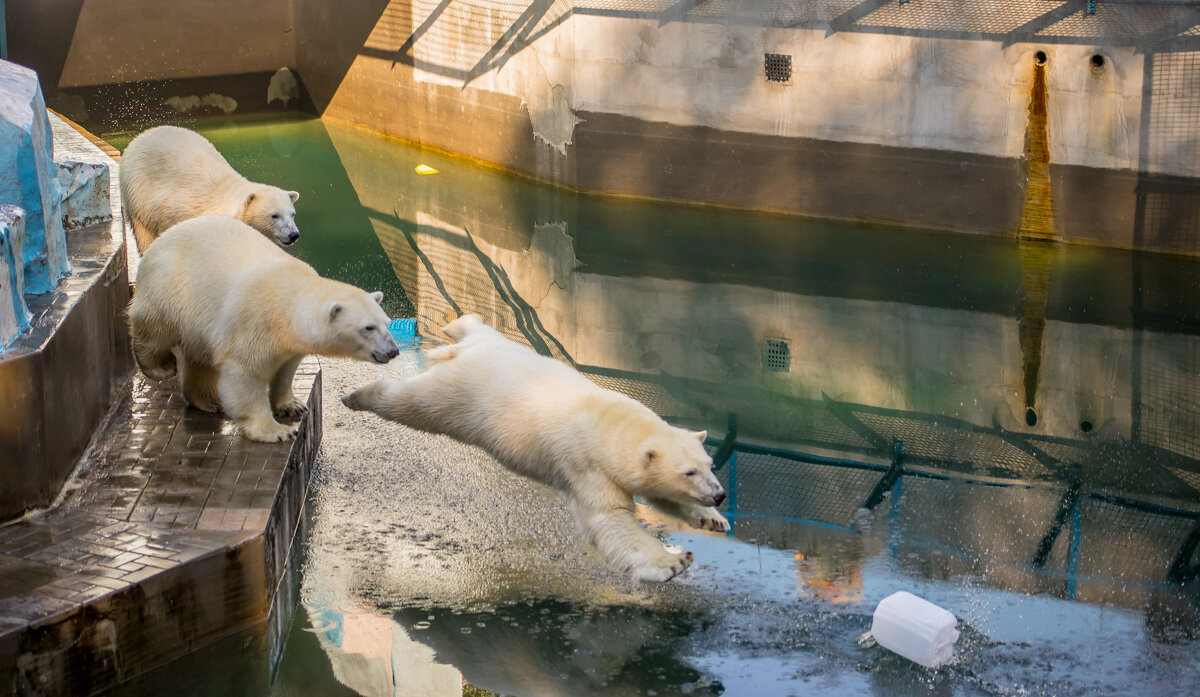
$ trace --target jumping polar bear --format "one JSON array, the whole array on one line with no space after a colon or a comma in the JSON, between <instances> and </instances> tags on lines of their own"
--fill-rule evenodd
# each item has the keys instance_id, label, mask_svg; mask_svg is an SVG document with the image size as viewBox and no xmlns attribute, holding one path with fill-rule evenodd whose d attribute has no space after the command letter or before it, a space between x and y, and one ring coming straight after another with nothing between
<instances>
[{"instance_id":1,"label":"jumping polar bear","mask_svg":"<svg viewBox=\"0 0 1200 697\"><path fill-rule=\"evenodd\" d=\"M366 292L348 284L320 277L311 266L290 256L247 225L228 216L210 215L184 221L165 232L147 251L139 267L135 292L128 313L134 356L144 375L156 381L172 377L178 369L183 394L191 405L205 411L224 410L251 440L270 442L293 438L299 428L275 422L272 414L297 417L308 409L293 396L292 381L296 368L305 355L315 354L385 363L400 353L388 330L389 319L379 305L383 294Z\"/></svg>"},{"instance_id":2,"label":"jumping polar bear","mask_svg":"<svg viewBox=\"0 0 1200 697\"><path fill-rule=\"evenodd\" d=\"M350 409L371 411L384 418L430 433L440 433L482 448L512 471L565 491L575 520L586 538L613 564L639 580L668 581L692 564L692 553L664 545L648 533L635 516L634 496L638 496L657 509L701 529L728 531L728 521L715 509L726 496L711 470L711 459L702 445L706 435L671 426L644 405L622 394L599 387L572 368L509 340L471 313L450 323L442 330L458 343L432 349L425 355L432 368L405 380L390 378L367 384L342 398Z\"/></svg>"},{"instance_id":3,"label":"jumping polar bear","mask_svg":"<svg viewBox=\"0 0 1200 697\"><path fill-rule=\"evenodd\" d=\"M143 132L132 140L123 154L119 166L119 180L124 216L131 223L139 253L144 254L152 242L168 228L185 220L207 214L224 214L239 219L283 246L295 242L299 235L295 222L294 202L299 198L298 192L250 181L234 170L208 140L196 132L176 126L158 126Z\"/></svg>"}]
</instances>

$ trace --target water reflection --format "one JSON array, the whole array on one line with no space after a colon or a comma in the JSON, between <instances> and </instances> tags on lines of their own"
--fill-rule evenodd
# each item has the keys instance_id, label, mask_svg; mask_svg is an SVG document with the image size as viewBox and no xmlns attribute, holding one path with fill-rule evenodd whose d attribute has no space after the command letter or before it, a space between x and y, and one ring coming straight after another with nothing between
<instances>
[{"instance_id":1,"label":"water reflection","mask_svg":"<svg viewBox=\"0 0 1200 697\"><path fill-rule=\"evenodd\" d=\"M322 459L327 477L306 585L337 584L329 602L308 602L310 617L338 678L362 694L460 694L463 682L511 694L681 693L842 694L1187 693L1200 679L1197 543L1200 539L1200 299L1196 261L1100 250L759 216L574 196L382 141L356 131L314 123L335 154L322 162L322 180L345 182L335 200L362 204L345 215L370 229L349 254L379 253L413 305L421 334L437 337L440 325L463 312L478 312L507 335L578 367L600 384L629 393L673 421L710 429L714 453L736 414L736 442L720 471L731 495L732 538L665 528L661 533L694 550L698 561L686 578L654 591L628 587L601 572L578 546L556 496L513 478L446 442L402 441L397 431L330 409ZM961 663L934 676L856 641L878 599L902 587L954 609L964 623ZM787 342L787 370L773 369L763 358L767 338ZM375 376L326 370L328 395ZM324 238L324 254L336 255L337 233L314 228L301 243ZM354 261L325 262L354 283ZM412 171L422 161L441 171L423 178ZM399 692L405 674L425 692Z\"/></svg>"},{"instance_id":2,"label":"water reflection","mask_svg":"<svg viewBox=\"0 0 1200 697\"><path fill-rule=\"evenodd\" d=\"M923 575L981 573L1001 587L1143 606L1146 586L1193 574L1200 467L1196 449L1200 360L1195 263L1095 250L840 225L754 219L737 214L557 195L523 182L443 163L444 178L418 178L350 133L331 129L330 137L397 275L415 306L421 333L437 337L440 324L465 311L478 312L510 336L574 365L601 384L628 392L671 419L723 432L728 413L736 413L741 439L792 450L824 452L863 463L888 464L894 442L903 442L907 470L952 475L958 481L908 476L895 486L901 554L916 548ZM879 473L742 454L735 514L792 517L846 527L880 478ZM764 339L786 339L791 361L786 373L763 366ZM1082 492L1064 512L1059 502L1072 485ZM960 481L982 481L1005 487L962 486ZM1163 312L1145 312L1145 305L1167 302Z\"/></svg>"},{"instance_id":3,"label":"water reflection","mask_svg":"<svg viewBox=\"0 0 1200 697\"><path fill-rule=\"evenodd\" d=\"M680 660L678 651L703 619L684 614L657 612L629 607L583 608L549 600L524 604L501 606L478 612L410 608L399 611L392 617L411 637L432 648L439 661L454 665L470 684L507 695L629 695L651 689L661 694L720 695L723 690L719 682Z\"/></svg>"}]
</instances>

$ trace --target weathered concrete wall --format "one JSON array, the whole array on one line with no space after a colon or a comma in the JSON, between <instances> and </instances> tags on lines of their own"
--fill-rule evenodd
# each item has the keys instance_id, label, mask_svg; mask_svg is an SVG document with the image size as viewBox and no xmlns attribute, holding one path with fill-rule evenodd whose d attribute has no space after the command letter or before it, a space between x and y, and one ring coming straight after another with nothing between
<instances>
[{"instance_id":1,"label":"weathered concrete wall","mask_svg":"<svg viewBox=\"0 0 1200 697\"><path fill-rule=\"evenodd\" d=\"M35 3L9 3L8 19L10 59L35 69L41 75L48 94L62 88L173 78L186 78L268 71L295 64L295 44L290 0L211 0L203 3L149 0L41 0Z\"/></svg>"},{"instance_id":2,"label":"weathered concrete wall","mask_svg":"<svg viewBox=\"0 0 1200 697\"><path fill-rule=\"evenodd\" d=\"M1159 4L1104 4L1094 16L1068 4L1005 2L967 8L960 3L813 2L790 8L763 0L714 9L693 4L568 1L495 3L391 0L370 27L367 13L329 24L317 45L335 44L337 60L313 60L308 39L301 38L301 71L325 115L583 190L687 200L822 216L879 220L997 234L1015 234L1026 202L1026 136L1034 122L1047 133L1047 211L1055 237L1119 246L1200 252L1184 213L1197 209L1197 128L1188 106L1200 101L1188 54L1177 55L1188 20L1181 8ZM764 68L767 53L789 56L792 70L784 82L767 81ZM1035 65L1045 63L1045 113L1032 114ZM1147 214L1146 192L1162 190L1167 201ZM317 36L298 19L301 37Z\"/></svg>"},{"instance_id":3,"label":"weathered concrete wall","mask_svg":"<svg viewBox=\"0 0 1200 697\"><path fill-rule=\"evenodd\" d=\"M1195 220L1200 219L1200 63L1187 36L1197 18L1178 2L1101 2L1094 14L1073 2L859 1L680 3L663 0L351 0L272 0L260 3L51 0L11 12L12 56L41 70L48 95L62 91L94 113L119 111L127 101L193 97L207 110L258 98L260 78L285 64L296 68L310 101L323 115L581 190L1008 235L1016 233L1032 190L1048 227L1039 235L1120 246L1200 253ZM1031 187L1027 141L1031 128L1045 133L1045 157ZM776 82L766 78L767 53L790 59L790 70ZM100 92L98 86L134 80L178 83ZM1035 64L1041 62L1045 81L1035 82ZM208 89L221 98L204 107Z\"/></svg>"}]
</instances>

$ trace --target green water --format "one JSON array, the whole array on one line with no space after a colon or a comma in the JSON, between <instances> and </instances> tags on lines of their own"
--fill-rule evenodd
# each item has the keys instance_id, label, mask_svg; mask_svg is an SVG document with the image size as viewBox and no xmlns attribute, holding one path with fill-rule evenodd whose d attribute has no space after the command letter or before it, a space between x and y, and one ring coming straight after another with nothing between
<instances>
[{"instance_id":1,"label":"green water","mask_svg":"<svg viewBox=\"0 0 1200 697\"><path fill-rule=\"evenodd\" d=\"M863 694L1192 694L1200 679L1200 556L1200 263L1186 258L575 195L316 119L194 122L247 177L299 191L295 253L326 275L384 293L389 315L415 317L421 337L436 342L447 319L476 311L505 334L572 365L601 385L629 393L674 422L709 429L711 452L735 425L738 445L720 470L733 529L727 537L663 528L661 535L695 552L697 564L664 587L638 587L612 575L578 542L558 496L510 475L474 451L350 413L335 396L381 374L380 367L325 363L325 433L314 489L302 604L274 683L254 683L240 694L438 694L416 685L475 686L505 694ZM960 662L934 674L859 641L875 604L894 590L910 590L952 609L961 620ZM420 369L420 353L411 348L385 370L406 376ZM229 658L208 655L195 672L211 674Z\"/></svg>"},{"instance_id":2,"label":"green water","mask_svg":"<svg viewBox=\"0 0 1200 697\"><path fill-rule=\"evenodd\" d=\"M384 291L383 308L393 317L411 317L413 311L374 234L368 219L362 210L354 190L321 122L310 117L297 116L292 118L265 120L261 118L211 120L178 124L199 131L213 143L235 169L251 180L264 182L301 193L296 205L301 239L288 250L313 266L322 275L349 282L368 290ZM121 151L127 146L134 134L104 134L105 139Z\"/></svg>"}]
</instances>

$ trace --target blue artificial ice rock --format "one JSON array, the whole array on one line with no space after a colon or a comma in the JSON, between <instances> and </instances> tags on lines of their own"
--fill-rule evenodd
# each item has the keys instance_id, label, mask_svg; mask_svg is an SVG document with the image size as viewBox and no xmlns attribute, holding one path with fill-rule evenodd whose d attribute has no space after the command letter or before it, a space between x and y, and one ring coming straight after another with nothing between
<instances>
[{"instance_id":1,"label":"blue artificial ice rock","mask_svg":"<svg viewBox=\"0 0 1200 697\"><path fill-rule=\"evenodd\" d=\"M53 161L53 145L49 121L36 72L10 62L0 60L0 202L14 205L24 210L25 237L23 247L25 293L40 294L52 291L62 277L70 272L62 218L57 164Z\"/></svg>"},{"instance_id":2,"label":"blue artificial ice rock","mask_svg":"<svg viewBox=\"0 0 1200 697\"><path fill-rule=\"evenodd\" d=\"M12 341L30 328L31 315L24 299L24 287L22 249L24 238L24 211L12 205L0 204L0 351L11 345Z\"/></svg>"},{"instance_id":3,"label":"blue artificial ice rock","mask_svg":"<svg viewBox=\"0 0 1200 697\"><path fill-rule=\"evenodd\" d=\"M109 168L103 164L69 160L58 162L58 179L61 196L61 218L64 229L69 231L112 219L109 196L110 180Z\"/></svg>"}]
</instances>

